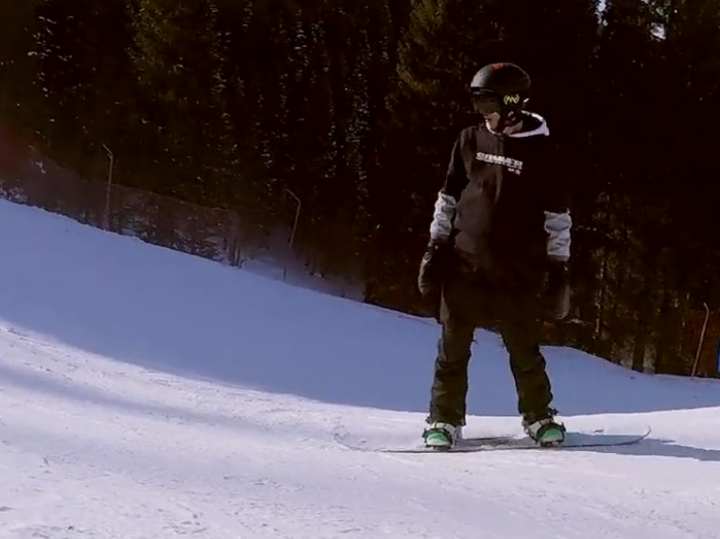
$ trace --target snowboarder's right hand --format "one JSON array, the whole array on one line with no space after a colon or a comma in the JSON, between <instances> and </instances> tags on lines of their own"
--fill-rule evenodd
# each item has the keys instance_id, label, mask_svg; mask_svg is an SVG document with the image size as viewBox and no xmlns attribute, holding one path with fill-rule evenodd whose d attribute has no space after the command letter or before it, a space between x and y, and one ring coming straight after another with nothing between
<instances>
[{"instance_id":1,"label":"snowboarder's right hand","mask_svg":"<svg viewBox=\"0 0 720 539\"><path fill-rule=\"evenodd\" d=\"M442 288L447 265L449 246L443 243L435 242L430 242L422 258L419 271L418 280L418 287L424 304L429 314L439 322L441 297Z\"/></svg>"},{"instance_id":2,"label":"snowboarder's right hand","mask_svg":"<svg viewBox=\"0 0 720 539\"><path fill-rule=\"evenodd\" d=\"M559 261L549 261L546 273L545 290L545 295L547 303L547 309L551 319L558 321L565 319L569 313L570 307L570 287L569 270L567 262Z\"/></svg>"}]
</instances>

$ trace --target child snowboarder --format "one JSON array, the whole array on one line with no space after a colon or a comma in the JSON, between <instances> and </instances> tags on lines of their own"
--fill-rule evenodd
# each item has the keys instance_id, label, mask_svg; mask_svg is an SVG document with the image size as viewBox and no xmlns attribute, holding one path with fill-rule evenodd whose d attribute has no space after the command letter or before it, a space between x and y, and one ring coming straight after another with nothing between
<instances>
[{"instance_id":1,"label":"child snowboarder","mask_svg":"<svg viewBox=\"0 0 720 539\"><path fill-rule=\"evenodd\" d=\"M550 407L553 397L544 359L539 347L543 325L549 309L556 320L567 316L569 308L568 268L571 222L567 193L561 184L562 164L557 159L545 119L525 110L532 81L526 72L514 63L495 63L481 68L470 83L474 110L483 116L484 122L461 130L454 144L446 177L435 204L429 244L421 262L418 283L420 292L442 326L424 440L427 447L448 448L454 444L465 422L468 385L468 368L475 328L495 325L507 349L518 396L518 409L525 432L541 445L558 445L564 440L565 427L553 419L557 412Z\"/></svg>"}]
</instances>

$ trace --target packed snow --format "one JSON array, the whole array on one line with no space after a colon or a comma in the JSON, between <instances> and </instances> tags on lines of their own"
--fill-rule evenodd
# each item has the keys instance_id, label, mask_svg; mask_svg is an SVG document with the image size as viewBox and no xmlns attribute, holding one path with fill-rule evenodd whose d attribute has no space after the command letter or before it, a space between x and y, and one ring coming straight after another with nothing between
<instances>
[{"instance_id":1,"label":"packed snow","mask_svg":"<svg viewBox=\"0 0 720 539\"><path fill-rule=\"evenodd\" d=\"M0 211L0 537L10 539L161 539L191 535L211 539L335 539L346 538L433 539L707 539L720 537L720 388L716 382L640 375L571 349L546 348L558 408L569 428L653 429L649 439L632 446L433 455L399 455L353 450L341 442L352 437L374 447L419 443L427 406L438 328L434 323L296 287L267 278L87 227L56 215L2 201ZM470 434L514 433L520 430L507 358L497 336L478 331L471 371Z\"/></svg>"}]
</instances>

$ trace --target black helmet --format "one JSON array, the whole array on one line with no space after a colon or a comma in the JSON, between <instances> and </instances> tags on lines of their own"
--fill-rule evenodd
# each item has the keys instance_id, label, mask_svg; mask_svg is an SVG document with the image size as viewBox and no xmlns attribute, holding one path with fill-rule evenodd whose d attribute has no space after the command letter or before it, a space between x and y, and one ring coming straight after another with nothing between
<instances>
[{"instance_id":1,"label":"black helmet","mask_svg":"<svg viewBox=\"0 0 720 539\"><path fill-rule=\"evenodd\" d=\"M491 63L480 69L474 76L470 86L474 109L479 113L485 115L495 112L499 113L504 123L513 123L524 108L528 100L531 86L531 80L528 74L520 67L512 63Z\"/></svg>"}]
</instances>

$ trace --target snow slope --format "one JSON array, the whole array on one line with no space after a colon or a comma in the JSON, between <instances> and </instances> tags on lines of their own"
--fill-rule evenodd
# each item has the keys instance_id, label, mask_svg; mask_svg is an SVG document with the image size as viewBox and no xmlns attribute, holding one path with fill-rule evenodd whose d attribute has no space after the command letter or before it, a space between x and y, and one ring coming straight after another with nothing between
<instances>
[{"instance_id":1,"label":"snow slope","mask_svg":"<svg viewBox=\"0 0 720 539\"><path fill-rule=\"evenodd\" d=\"M193 535L209 539L471 538L602 539L707 539L720 537L720 434L718 427L720 388L716 383L633 374L595 358L567 349L547 349L557 402L569 427L654 426L650 440L635 446L555 452L511 451L446 455L391 455L354 451L338 443L338 436L349 435L379 445L419 441L427 401L437 328L424 321L291 286L81 225L37 210L0 201L0 539L158 539ZM514 394L503 350L495 335L479 331L472 371L469 432L518 431Z\"/></svg>"}]
</instances>

